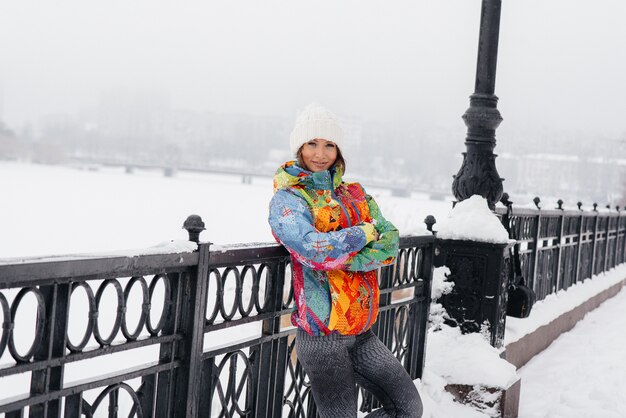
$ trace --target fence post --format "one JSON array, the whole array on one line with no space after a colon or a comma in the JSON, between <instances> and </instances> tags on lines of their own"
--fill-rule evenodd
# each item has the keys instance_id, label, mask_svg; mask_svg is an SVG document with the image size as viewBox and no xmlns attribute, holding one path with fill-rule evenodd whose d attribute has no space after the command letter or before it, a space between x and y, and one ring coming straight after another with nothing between
<instances>
[{"instance_id":1,"label":"fence post","mask_svg":"<svg viewBox=\"0 0 626 418\"><path fill-rule=\"evenodd\" d=\"M376 322L373 326L373 330L378 336L381 341L391 350L393 349L391 343L393 336L395 317L394 312L390 311L380 312ZM379 281L381 290L392 288L397 277L400 283L400 272L402 267L397 258L393 268L384 269L380 270ZM391 304L391 293L383 293L381 292L379 300L379 309L380 309ZM409 257L407 253L405 257Z\"/></svg>"},{"instance_id":2,"label":"fence post","mask_svg":"<svg viewBox=\"0 0 626 418\"><path fill-rule=\"evenodd\" d=\"M172 273L167 275L170 285L170 290L169 300L165 300L166 319L162 331L162 335L176 335L179 331L179 327L181 307L183 295L183 274L177 273ZM159 372L156 390L157 392L155 417L162 418L168 418L173 416L172 408L174 403L173 399L175 383L177 374L177 370ZM179 340L161 344L159 356L159 361L163 363L170 363L175 361Z\"/></svg>"},{"instance_id":3,"label":"fence post","mask_svg":"<svg viewBox=\"0 0 626 418\"><path fill-rule=\"evenodd\" d=\"M590 279L595 273L595 265L597 241L598 226L599 220L599 214L597 211L597 203L593 204L595 215L595 220L594 225L592 245L591 260L591 264Z\"/></svg>"},{"instance_id":4,"label":"fence post","mask_svg":"<svg viewBox=\"0 0 626 418\"><path fill-rule=\"evenodd\" d=\"M617 218L615 222L615 247L613 250L613 265L610 267L615 267L620 263L616 260L618 260L619 250L619 245L620 241L619 236L620 221L621 221L620 215L619 206L615 206L615 210L617 210Z\"/></svg>"},{"instance_id":5,"label":"fence post","mask_svg":"<svg viewBox=\"0 0 626 418\"><path fill-rule=\"evenodd\" d=\"M559 229L556 246L557 250L557 256L556 273L555 286L552 290L553 293L556 293L559 289L560 283L562 279L561 267L563 250L562 247L562 242L564 222L565 216L563 211L559 218ZM563 201L559 200L559 208L562 212L562 206Z\"/></svg>"},{"instance_id":6,"label":"fence post","mask_svg":"<svg viewBox=\"0 0 626 418\"><path fill-rule=\"evenodd\" d=\"M45 318L36 318L45 322L43 329L43 337L34 355L34 361L65 357L65 351L71 290L70 284L40 286L45 308ZM43 394L56 390L62 389L63 382L64 366L60 365L32 372L30 389L31 395ZM30 406L29 417L61 417L60 399L54 399L43 403Z\"/></svg>"},{"instance_id":7,"label":"fence post","mask_svg":"<svg viewBox=\"0 0 626 418\"><path fill-rule=\"evenodd\" d=\"M622 263L626 262L626 222L622 221L623 222L624 222L623 228L622 241L622 247L621 249L622 253L620 259L620 260Z\"/></svg>"},{"instance_id":8,"label":"fence post","mask_svg":"<svg viewBox=\"0 0 626 418\"><path fill-rule=\"evenodd\" d=\"M288 336L278 339L274 339L250 348L250 356L253 361L253 375L258 377L257 382L265 382L256 388L256 399L253 406L253 416L260 418L280 418L282 414L282 402L284 394L285 375L287 368L287 361L291 361L288 357ZM286 261L282 259L273 267L277 269L272 281L268 283L270 287L266 289L266 297L269 298L267 312L278 312L282 310L283 298L283 291L285 279ZM280 332L280 317L272 315L269 319L264 320L262 324L262 335L272 335Z\"/></svg>"},{"instance_id":9,"label":"fence post","mask_svg":"<svg viewBox=\"0 0 626 418\"><path fill-rule=\"evenodd\" d=\"M282 338L272 341L272 353L275 360L272 363L275 369L269 387L273 389L273 394L268 398L272 400L272 409L273 417L278 418L282 417L282 404L284 389L286 369L286 365L288 349L288 340L286 336ZM277 265L278 270L275 281L272 285L271 290L271 299L272 303L270 307L274 313L282 310L284 284L286 279L285 275L286 265L286 261L280 261ZM280 317L276 315L273 319L264 321L263 330L263 334L277 334L280 330Z\"/></svg>"},{"instance_id":10,"label":"fence post","mask_svg":"<svg viewBox=\"0 0 626 418\"><path fill-rule=\"evenodd\" d=\"M506 315L507 293L509 278L505 257L511 244L500 244L461 240L444 239L436 241L435 254L439 253L436 267L444 265L450 269L449 280L455 284L451 292L442 296L441 301L450 317L449 323L453 326L458 326L463 333L480 332L484 324L488 326L490 334L490 344L495 347L502 347L504 336Z\"/></svg>"},{"instance_id":11,"label":"fence post","mask_svg":"<svg viewBox=\"0 0 626 418\"><path fill-rule=\"evenodd\" d=\"M611 217L610 212L609 212L606 217L605 239L605 247L604 262L603 269L604 273L608 269L609 265L609 243L610 231Z\"/></svg>"},{"instance_id":12,"label":"fence post","mask_svg":"<svg viewBox=\"0 0 626 418\"><path fill-rule=\"evenodd\" d=\"M181 367L177 370L174 382L172 416L194 418L198 416L198 399L201 380L203 343L208 281L210 247L211 243L200 243L198 247L199 256L198 265L185 274L182 278L179 299L182 304L180 308L179 331L183 334L183 338L176 350L177 357L181 362ZM200 233L204 228L204 224L198 215L190 215L182 226L189 232L190 241L198 242Z\"/></svg>"},{"instance_id":13,"label":"fence post","mask_svg":"<svg viewBox=\"0 0 626 418\"><path fill-rule=\"evenodd\" d=\"M578 283L580 275L580 271L582 267L581 260L582 249L583 243L582 244L583 235L584 219L585 221L584 213L582 210L582 203L578 201L578 207L581 212L579 224L579 229L577 246L576 263L576 270L573 284Z\"/></svg>"},{"instance_id":14,"label":"fence post","mask_svg":"<svg viewBox=\"0 0 626 418\"><path fill-rule=\"evenodd\" d=\"M533 236L533 256L532 277L528 279L528 285L536 292L540 299L544 298L543 291L539 297L539 290L538 285L541 283L537 283L537 275L539 260L539 239L541 228L541 223L542 219L541 212L541 208L539 205L540 200L537 196L533 200L538 210L536 218L536 227Z\"/></svg>"},{"instance_id":15,"label":"fence post","mask_svg":"<svg viewBox=\"0 0 626 418\"><path fill-rule=\"evenodd\" d=\"M434 265L434 250L435 246L431 245L429 251L424 251L424 258L422 266L429 267L428 271L423 272L424 287L423 292L425 293L413 320L415 324L419 324L419 335L409 354L409 358L411 358L411 363L410 371L412 379L422 378L425 364L425 354L427 342L428 326L428 321L419 319L429 317L431 301L431 294Z\"/></svg>"}]
</instances>

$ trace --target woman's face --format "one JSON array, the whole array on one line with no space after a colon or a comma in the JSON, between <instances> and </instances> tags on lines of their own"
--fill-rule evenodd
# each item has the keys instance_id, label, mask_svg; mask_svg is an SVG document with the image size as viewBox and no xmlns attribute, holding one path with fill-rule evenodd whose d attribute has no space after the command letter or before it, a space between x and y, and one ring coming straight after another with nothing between
<instances>
[{"instance_id":1,"label":"woman's face","mask_svg":"<svg viewBox=\"0 0 626 418\"><path fill-rule=\"evenodd\" d=\"M327 170L333 166L337 158L338 150L336 144L333 142L318 138L309 141L304 144L301 149L301 153L302 159L306 167L309 171L316 172Z\"/></svg>"}]
</instances>

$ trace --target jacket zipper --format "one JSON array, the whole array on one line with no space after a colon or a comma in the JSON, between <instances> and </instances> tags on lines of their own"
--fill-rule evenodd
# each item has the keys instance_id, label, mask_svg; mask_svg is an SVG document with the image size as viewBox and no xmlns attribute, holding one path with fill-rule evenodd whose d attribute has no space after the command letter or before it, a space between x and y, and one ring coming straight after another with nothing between
<instances>
[{"instance_id":1,"label":"jacket zipper","mask_svg":"<svg viewBox=\"0 0 626 418\"><path fill-rule=\"evenodd\" d=\"M367 321L365 327L360 331L362 332L368 329L369 326L372 318L373 304L373 291L371 287L364 276L362 276L364 280L364 282L368 290L369 294L369 299L370 301L368 315Z\"/></svg>"},{"instance_id":2,"label":"jacket zipper","mask_svg":"<svg viewBox=\"0 0 626 418\"><path fill-rule=\"evenodd\" d=\"M362 222L363 220L360 212L357 207L354 203L355 202L351 202L351 205L355 211L355 214L356 212L358 218L358 222Z\"/></svg>"},{"instance_id":3,"label":"jacket zipper","mask_svg":"<svg viewBox=\"0 0 626 418\"><path fill-rule=\"evenodd\" d=\"M348 225L349 227L353 226L348 212L344 205L343 204L335 193L333 189L331 189L331 196L335 199L342 210L347 219Z\"/></svg>"},{"instance_id":4,"label":"jacket zipper","mask_svg":"<svg viewBox=\"0 0 626 418\"><path fill-rule=\"evenodd\" d=\"M373 292L372 288L364 275L362 275L363 281L368 291L369 301L368 317L365 326L361 331L368 329L369 326L372 319L373 307ZM331 195L338 204L346 217L349 227L353 226L349 213L344 205L336 194L334 190L331 185ZM358 218L359 223L362 220L360 212L357 208L354 202L350 202L353 208L359 219Z\"/></svg>"}]
</instances>

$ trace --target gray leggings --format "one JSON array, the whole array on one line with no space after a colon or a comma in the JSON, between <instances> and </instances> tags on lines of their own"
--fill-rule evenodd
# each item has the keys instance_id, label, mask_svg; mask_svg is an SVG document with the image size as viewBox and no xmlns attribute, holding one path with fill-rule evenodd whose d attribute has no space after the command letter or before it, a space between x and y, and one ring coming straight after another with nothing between
<instances>
[{"instance_id":1,"label":"gray leggings","mask_svg":"<svg viewBox=\"0 0 626 418\"><path fill-rule=\"evenodd\" d=\"M348 336L336 335L313 337L299 329L296 340L296 347L298 358L310 380L313 396L321 418L357 418L357 384L369 391L380 401L383 407L366 416L369 418L382 417L411 418L418 418L422 416L422 402L413 381L400 363L371 330L357 336Z\"/></svg>"}]
</instances>

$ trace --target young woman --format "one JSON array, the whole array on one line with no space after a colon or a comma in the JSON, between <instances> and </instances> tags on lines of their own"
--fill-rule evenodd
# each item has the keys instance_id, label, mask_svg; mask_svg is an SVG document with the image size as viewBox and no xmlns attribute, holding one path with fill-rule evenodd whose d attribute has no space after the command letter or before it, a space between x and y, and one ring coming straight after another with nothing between
<instances>
[{"instance_id":1,"label":"young woman","mask_svg":"<svg viewBox=\"0 0 626 418\"><path fill-rule=\"evenodd\" d=\"M291 151L297 159L281 165L274 178L274 196L271 201L269 220L274 236L291 254L295 309L291 321L298 327L296 346L298 358L309 378L315 403L322 418L357 417L357 383L378 398L384 406L367 417L396 417L417 418L422 416L422 403L413 381L400 363L371 330L378 314L379 292L376 269L394 262L398 249L399 234L396 228L382 216L377 204L358 183L346 183L341 180L346 165L341 152L343 148L343 131L334 115L319 105L311 104L299 116L290 137Z\"/></svg>"}]
</instances>

